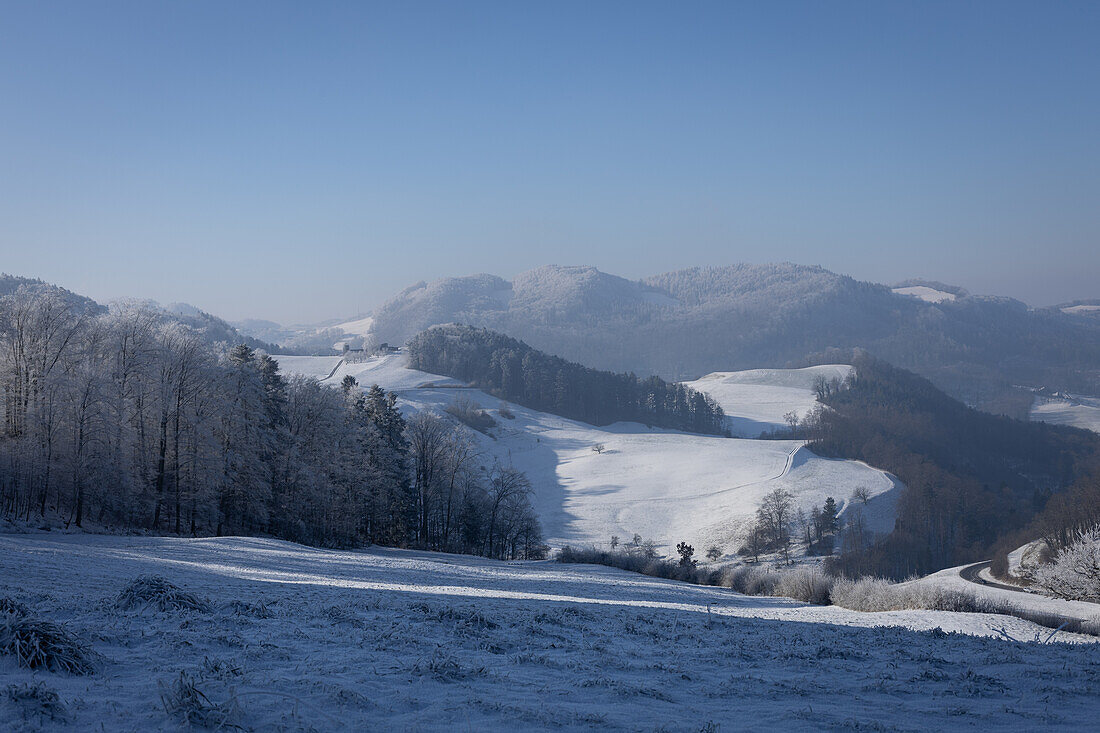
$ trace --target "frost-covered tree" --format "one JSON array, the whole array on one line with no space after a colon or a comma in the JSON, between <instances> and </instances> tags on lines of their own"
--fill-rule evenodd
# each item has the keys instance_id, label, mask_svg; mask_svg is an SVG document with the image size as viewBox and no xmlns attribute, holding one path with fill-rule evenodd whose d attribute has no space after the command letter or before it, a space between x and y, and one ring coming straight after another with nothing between
<instances>
[{"instance_id":1,"label":"frost-covered tree","mask_svg":"<svg viewBox=\"0 0 1100 733\"><path fill-rule=\"evenodd\" d=\"M1080 534L1077 540L1073 542L1059 552L1052 562L1040 566L1034 574L1034 584L1046 593L1058 597L1072 600L1100 602L1100 527L1095 527Z\"/></svg>"}]
</instances>

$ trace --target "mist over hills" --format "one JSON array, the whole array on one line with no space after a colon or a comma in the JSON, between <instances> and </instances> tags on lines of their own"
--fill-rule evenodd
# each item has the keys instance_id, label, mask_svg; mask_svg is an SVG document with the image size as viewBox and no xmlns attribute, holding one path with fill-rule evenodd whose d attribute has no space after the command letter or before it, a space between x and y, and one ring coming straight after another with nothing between
<instances>
[{"instance_id":1,"label":"mist over hills","mask_svg":"<svg viewBox=\"0 0 1100 733\"><path fill-rule=\"evenodd\" d=\"M374 312L372 332L380 342L402 343L429 326L454 322L493 329L521 339L542 350L600 369L657 374L667 379L689 379L714 371L767 367L791 367L849 358L853 349L865 349L880 358L922 374L955 397L985 410L1026 417L1033 387L1100 395L1100 320L1055 308L1033 309L1011 298L970 295L965 289L934 282L912 280L893 286L864 282L817 267L786 263L685 269L634 281L586 267L545 266L518 275L512 282L487 274L422 282L405 289Z\"/></svg>"}]
</instances>

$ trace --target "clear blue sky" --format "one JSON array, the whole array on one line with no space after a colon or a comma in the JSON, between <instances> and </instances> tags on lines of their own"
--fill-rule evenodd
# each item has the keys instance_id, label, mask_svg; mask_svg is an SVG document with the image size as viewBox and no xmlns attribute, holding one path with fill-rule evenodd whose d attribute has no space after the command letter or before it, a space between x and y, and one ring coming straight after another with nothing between
<instances>
[{"instance_id":1,"label":"clear blue sky","mask_svg":"<svg viewBox=\"0 0 1100 733\"><path fill-rule=\"evenodd\" d=\"M427 3L142 2L0 2L0 270L42 277L101 299L127 295L186 301L225 316L307 321L364 311L416 280L486 271L508 276L542 263L589 264L630 278L695 265L791 260L885 282L917 275L1044 304L1100 295L1100 3L577 2Z\"/></svg>"}]
</instances>

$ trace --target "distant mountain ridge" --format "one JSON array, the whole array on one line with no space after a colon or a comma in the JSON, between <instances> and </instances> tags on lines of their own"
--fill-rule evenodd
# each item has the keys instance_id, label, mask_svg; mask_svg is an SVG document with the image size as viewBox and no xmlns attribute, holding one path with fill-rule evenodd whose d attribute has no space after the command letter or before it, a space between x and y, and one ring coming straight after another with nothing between
<instances>
[{"instance_id":1,"label":"distant mountain ridge","mask_svg":"<svg viewBox=\"0 0 1100 733\"><path fill-rule=\"evenodd\" d=\"M849 359L853 349L863 349L887 361L920 373L957 398L990 411L1025 417L1031 395L1021 385L1100 395L1100 319L1081 318L1054 308L1034 309L1012 298L969 295L964 289L928 281L910 281L892 287L923 287L953 295L939 303L893 292L890 286L862 281L818 267L783 263L690 268L633 281L586 267L544 266L518 275L511 282L490 274L444 279L409 287L374 312L373 333L380 342L401 343L434 324L460 323L492 329L523 340L541 350L600 369L657 374L667 379L692 379L713 371L768 367L785 368Z\"/></svg>"}]
</instances>

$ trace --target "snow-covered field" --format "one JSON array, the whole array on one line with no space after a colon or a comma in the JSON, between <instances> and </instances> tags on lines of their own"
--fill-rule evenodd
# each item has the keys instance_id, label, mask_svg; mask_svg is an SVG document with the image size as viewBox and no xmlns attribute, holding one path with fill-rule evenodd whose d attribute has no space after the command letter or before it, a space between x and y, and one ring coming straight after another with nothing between
<instances>
[{"instance_id":1,"label":"snow-covered field","mask_svg":"<svg viewBox=\"0 0 1100 733\"><path fill-rule=\"evenodd\" d=\"M1072 426L1100 432L1100 397L1074 396L1070 398L1054 397L1055 398L1037 397L1033 403L1030 414L1031 420Z\"/></svg>"},{"instance_id":2,"label":"snow-covered field","mask_svg":"<svg viewBox=\"0 0 1100 733\"><path fill-rule=\"evenodd\" d=\"M853 368L848 365L823 365L800 369L761 369L733 372L714 372L685 385L710 396L724 409L731 434L738 437L754 438L765 432L786 428L785 416L792 411L802 419L818 404L813 389L815 381L820 378L842 382L851 374Z\"/></svg>"},{"instance_id":3,"label":"snow-covered field","mask_svg":"<svg viewBox=\"0 0 1100 733\"><path fill-rule=\"evenodd\" d=\"M731 555L742 544L744 533L764 495L778 486L793 492L796 505L807 512L832 495L845 512L852 510L851 493L858 487L866 488L872 500L866 505L859 504L869 531L886 532L893 528L897 484L888 474L858 462L820 458L804 448L800 441L741 440L685 434L624 422L602 428L509 404L512 420L499 415L500 400L480 391L464 388L457 380L406 368L403 353L340 366L326 383L337 383L350 373L365 389L374 383L398 393L402 410L430 409L440 412L460 394L490 412L499 423L490 436L471 431L484 453L487 464L496 459L526 472L535 487L534 504L550 544L606 544L613 534L628 540L635 532L658 543L668 555L680 540L694 545L700 554L714 543ZM803 404L816 374L805 370L763 370L745 378L743 394L758 396L730 405L736 416L739 404L755 413ZM284 371L326 378L336 363L316 357L276 357ZM828 375L846 373L850 367L822 367ZM780 403L777 394L785 394L793 403ZM598 443L604 447L602 454L592 450Z\"/></svg>"},{"instance_id":4,"label":"snow-covered field","mask_svg":"<svg viewBox=\"0 0 1100 733\"><path fill-rule=\"evenodd\" d=\"M475 558L393 550L334 552L256 538L180 539L41 534L0 536L0 594L29 605L33 617L58 623L84 638L104 657L97 672L83 677L22 669L11 657L0 656L0 726L7 730L59 729L129 731L176 729L180 721L166 712L161 699L183 675L210 703L238 711L228 722L260 730L698 730L852 729L895 730L1083 730L1093 728L1100 713L1100 657L1091 643L1023 644L996 638L1002 628L1017 639L1032 639L1039 627L1009 617L925 611L862 613L655 579L606 568L537 562L507 564ZM114 598L130 580L153 573L213 601L212 611L118 610ZM56 721L34 716L3 692L35 681L56 692L67 711ZM1061 634L1068 643L1087 639Z\"/></svg>"}]
</instances>

